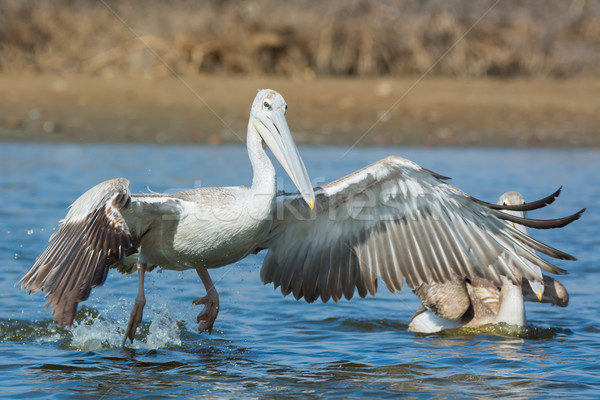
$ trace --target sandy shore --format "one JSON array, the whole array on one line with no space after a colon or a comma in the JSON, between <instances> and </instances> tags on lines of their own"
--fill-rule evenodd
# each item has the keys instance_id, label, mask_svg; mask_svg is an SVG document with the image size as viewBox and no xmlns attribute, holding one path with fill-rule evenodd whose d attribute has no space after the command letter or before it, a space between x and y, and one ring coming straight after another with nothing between
<instances>
[{"instance_id":1,"label":"sandy shore","mask_svg":"<svg viewBox=\"0 0 600 400\"><path fill-rule=\"evenodd\" d=\"M34 76L0 76L0 140L45 141L198 143L240 143L244 139L249 108L257 88L269 87L282 92L289 106L288 121L298 144L370 145L399 145L600 147L600 80L471 80L427 78L416 84L416 78L340 79L293 80L267 77L247 78L216 77L184 78L185 82L172 78L155 79Z\"/></svg>"}]
</instances>

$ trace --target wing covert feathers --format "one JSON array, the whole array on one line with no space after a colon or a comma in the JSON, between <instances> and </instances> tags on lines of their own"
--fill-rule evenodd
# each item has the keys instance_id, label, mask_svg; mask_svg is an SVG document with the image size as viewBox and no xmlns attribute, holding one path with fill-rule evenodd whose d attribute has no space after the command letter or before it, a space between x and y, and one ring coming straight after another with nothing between
<instances>
[{"instance_id":1,"label":"wing covert feathers","mask_svg":"<svg viewBox=\"0 0 600 400\"><path fill-rule=\"evenodd\" d=\"M51 312L57 324L71 327L78 303L88 298L92 288L104 284L109 266L135 250L136 245L122 216L120 211L129 207L131 199L128 187L129 181L120 177L100 184L89 190L72 204L66 217L61 223L60 229L51 237L50 243L43 253L39 255L32 267L20 281L22 289L27 289L31 293L41 290L48 297L46 307L52 305Z\"/></svg>"},{"instance_id":2,"label":"wing covert feathers","mask_svg":"<svg viewBox=\"0 0 600 400\"><path fill-rule=\"evenodd\" d=\"M569 217L546 221L508 216L498 210L509 209L480 201L443 182L446 178L399 157L389 157L315 190L316 208L311 212L299 195L278 195L272 230L260 247L269 249L261 270L263 283L272 283L286 295L292 292L296 300L303 297L308 301L351 298L356 290L361 297L376 293L378 276L392 293L402 289L404 279L412 289L424 284L452 282L459 278L483 278L501 287L503 275L519 286L523 280L543 280L539 270L530 267L525 259L549 272L557 274L566 272L541 258L532 249L558 259L575 259L569 255L544 244L522 233L503 220L509 220L527 226L542 228L561 227L579 218L583 210ZM552 203L561 189L546 198L520 206L518 210L531 210Z\"/></svg>"}]
</instances>

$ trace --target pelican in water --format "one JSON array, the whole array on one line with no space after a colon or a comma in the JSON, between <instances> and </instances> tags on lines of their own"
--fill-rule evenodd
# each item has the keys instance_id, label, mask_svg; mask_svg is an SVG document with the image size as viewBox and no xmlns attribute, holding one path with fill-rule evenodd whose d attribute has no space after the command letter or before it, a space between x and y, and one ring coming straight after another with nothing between
<instances>
[{"instance_id":1,"label":"pelican in water","mask_svg":"<svg viewBox=\"0 0 600 400\"><path fill-rule=\"evenodd\" d=\"M204 304L204 310L198 315L199 331L211 331L219 310L219 298L207 270L227 265L245 257L257 248L270 232L276 195L275 169L264 149L266 143L291 178L309 208L314 209L314 192L304 165L291 136L285 115L287 106L282 96L271 90L261 90L257 95L252 105L247 132L247 149L254 173L252 185L248 187L201 188L170 194L129 194L129 180L118 178L101 183L89 190L73 203L59 230L52 236L49 245L22 279L22 287L34 293L41 289L48 298L46 306L52 305L52 314L57 323L68 327L72 325L78 303L87 299L92 288L105 282L109 267L113 266L124 272L133 272L137 266L139 278L138 292L130 317L123 342L128 338L132 341L137 327L141 321L145 304L144 285L145 272L157 266L171 270L196 269L208 294L193 301L195 305Z\"/></svg>"},{"instance_id":2,"label":"pelican in water","mask_svg":"<svg viewBox=\"0 0 600 400\"><path fill-rule=\"evenodd\" d=\"M420 333L432 333L447 329L453 329L463 327L475 327L490 324L505 323L516 326L524 326L526 322L526 317L524 301L538 301L562 307L567 307L569 300L568 293L562 283L546 275L543 275L543 284L535 280L523 281L518 285L505 278L502 279L502 285L498 287L488 280L479 277L458 279L442 283L421 284L420 286L413 288L413 292L422 300L422 305L416 312L411 319L408 330ZM507 192L502 195L498 201L498 205L516 205L525 204L522 194L515 192ZM523 233L528 234L527 228L523 225L507 222ZM504 212L524 218L524 212L506 210ZM532 269L541 273L538 267L525 259Z\"/></svg>"},{"instance_id":3,"label":"pelican in water","mask_svg":"<svg viewBox=\"0 0 600 400\"><path fill-rule=\"evenodd\" d=\"M351 298L356 290L360 296L376 295L378 276L392 292L402 289L404 279L412 288L427 283L443 283L462 278L483 278L499 286L505 278L517 285L524 279L542 283L544 277L531 264L551 273L560 274L566 272L536 255L532 249L559 259L574 260L573 256L543 244L504 222L508 221L535 228L561 227L579 218L583 210L568 217L549 221L532 220L507 214L501 210L525 211L543 206L549 199L517 206L498 206L480 201L445 183L445 178L401 157L389 157L343 178L313 190L303 162L291 136L285 116L287 106L282 96L273 90L260 90L252 104L247 133L247 147L254 174L251 187L202 188L171 194L130 194L127 179L119 178L104 182L92 188L73 203L59 230L52 237L48 246L21 280L21 287L32 292L42 291L48 298L46 306L52 305L52 314L59 325L71 327L78 304L88 298L92 288L105 282L109 268L115 267L124 272L138 271L139 281L138 292L123 341L132 340L143 315L145 272L156 266L172 270L196 269L208 294L192 302L206 306L198 316L199 331L211 331L219 309L219 299L207 270L236 262L249 254L268 249L260 274L262 281L281 288L282 292L308 301ZM298 194L277 193L274 167L264 149L267 145L299 190Z\"/></svg>"}]
</instances>

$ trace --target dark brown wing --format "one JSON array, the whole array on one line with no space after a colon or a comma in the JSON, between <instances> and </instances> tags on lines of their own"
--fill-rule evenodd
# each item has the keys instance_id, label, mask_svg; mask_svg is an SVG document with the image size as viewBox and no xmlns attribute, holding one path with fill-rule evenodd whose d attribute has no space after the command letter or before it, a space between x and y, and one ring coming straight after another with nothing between
<instances>
[{"instance_id":1,"label":"dark brown wing","mask_svg":"<svg viewBox=\"0 0 600 400\"><path fill-rule=\"evenodd\" d=\"M17 284L22 281L21 288L34 292L41 290L48 298L46 307L52 305L51 313L59 326L71 327L78 303L87 299L93 287L102 285L105 281L110 265L135 251L136 245L120 212L130 206L131 199L128 187L129 183L126 179L118 178L100 184L89 190L73 203L67 216L62 222L60 229L52 237L48 246L24 277Z\"/></svg>"}]
</instances>

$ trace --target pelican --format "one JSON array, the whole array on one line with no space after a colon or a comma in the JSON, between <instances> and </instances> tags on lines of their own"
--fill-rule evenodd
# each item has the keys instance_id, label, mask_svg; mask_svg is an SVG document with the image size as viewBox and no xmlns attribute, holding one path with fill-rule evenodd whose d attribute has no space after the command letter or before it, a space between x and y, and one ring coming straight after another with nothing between
<instances>
[{"instance_id":1,"label":"pelican","mask_svg":"<svg viewBox=\"0 0 600 400\"><path fill-rule=\"evenodd\" d=\"M129 180L118 178L101 183L89 190L73 203L59 230L52 237L49 245L22 279L22 287L34 293L41 289L49 297L46 306L52 305L52 314L57 323L68 327L72 325L78 303L87 299L92 288L104 284L110 266L114 266L123 272L131 272L137 267L139 278L138 293L131 313L123 342L128 338L132 341L137 327L142 320L145 303L144 286L144 273L156 266L171 270L196 269L208 294L193 301L195 305L204 304L204 308L197 318L200 332L206 330L210 333L219 310L219 298L207 270L227 265L243 258L256 249L269 233L276 194L275 169L263 147L266 143L291 178L310 208L314 208L314 192L303 162L291 136L285 115L287 106L282 96L271 90L261 90L257 95L252 105L247 132L247 149L254 173L251 187L202 188L170 194L129 194Z\"/></svg>"},{"instance_id":2,"label":"pelican","mask_svg":"<svg viewBox=\"0 0 600 400\"><path fill-rule=\"evenodd\" d=\"M206 289L206 295L192 302L205 305L197 318L200 331L211 331L219 309L219 298L207 270L229 264L262 250L268 250L260 274L262 281L281 288L282 292L308 301L351 298L356 290L361 297L376 294L378 276L391 291L402 290L403 279L413 288L425 283L454 281L458 277L483 278L499 286L504 278L516 284L525 279L542 283L543 276L526 261L548 272L559 274L566 272L539 257L532 249L559 259L574 260L573 256L541 243L504 222L508 221L535 228L561 227L577 219L583 211L557 220L532 220L507 214L501 210L522 211L542 207L549 199L517 206L496 206L473 198L444 182L447 178L400 157L389 157L329 184L313 189L303 162L294 143L285 117L287 106L282 96L273 90L260 90L252 103L247 132L247 148L254 175L251 187L202 188L171 194L130 194L127 179L119 178L104 182L92 188L75 201L45 250L21 280L21 287L32 292L43 291L56 323L68 327L72 325L78 303L87 299L92 288L105 282L109 267L115 267L124 272L138 271L138 291L123 339L132 339L143 315L145 272L157 266L171 270L196 269ZM265 150L266 144L294 183L299 193L277 193L274 167Z\"/></svg>"},{"instance_id":3,"label":"pelican","mask_svg":"<svg viewBox=\"0 0 600 400\"><path fill-rule=\"evenodd\" d=\"M543 275L543 284L535 280L523 281L517 285L503 277L501 287L497 287L490 281L477 277L471 279L465 278L443 283L424 284L412 289L422 301L422 305L416 312L411 319L408 330L420 333L432 333L447 329L453 329L463 327L474 327L490 324L505 323L516 326L524 326L526 322L526 317L524 301L538 301L562 307L567 307L569 300L568 293L562 283L546 275ZM516 205L525 204L523 197L519 192L506 192L499 198L498 205ZM528 234L527 228L523 225L507 222L523 233ZM520 217L524 217L524 213L520 211L505 210L504 212ZM525 259L532 269L540 273L539 267Z\"/></svg>"}]
</instances>

